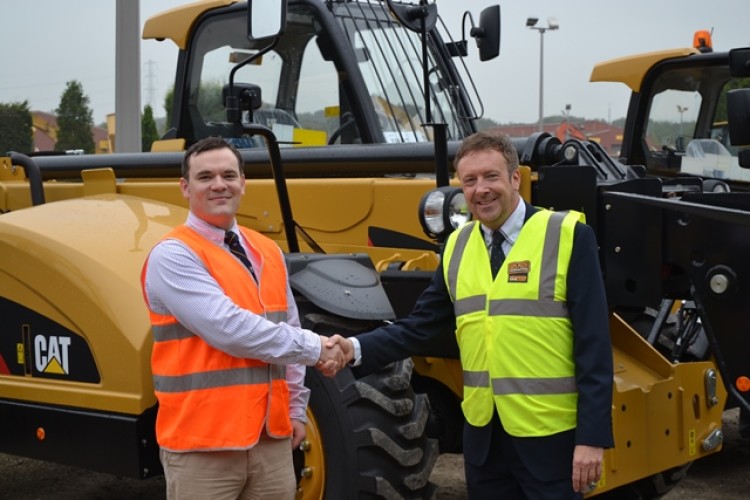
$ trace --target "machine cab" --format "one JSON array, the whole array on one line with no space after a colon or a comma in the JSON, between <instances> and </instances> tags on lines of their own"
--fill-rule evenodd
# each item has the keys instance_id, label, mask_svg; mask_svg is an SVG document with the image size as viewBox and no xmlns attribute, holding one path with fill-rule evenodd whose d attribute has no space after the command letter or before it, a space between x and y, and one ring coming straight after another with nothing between
<instances>
[{"instance_id":1,"label":"machine cab","mask_svg":"<svg viewBox=\"0 0 750 500\"><path fill-rule=\"evenodd\" d=\"M174 99L171 136L192 140L210 135L233 137L242 145L252 147L254 142L240 138L227 121L222 93L231 76L233 86L250 86L257 101L241 119L270 127L283 145L309 145L425 142L432 140L428 122L446 123L448 140L459 140L474 132L479 99L462 64L454 65L457 56L466 54L466 44L454 41L439 18L427 37L427 86L424 81L422 41L418 33L405 27L396 20L385 2L370 2L291 0L286 5L283 34L274 40L272 48L258 57L252 57L268 47L269 40L248 37L247 4L240 3L205 11L191 18L184 13L181 21L187 30L180 53ZM164 38L154 29L157 20L148 20L143 37ZM429 117L426 107L425 88L429 96ZM253 58L251 63L235 67L248 58ZM178 19L174 12L172 26Z\"/></svg>"}]
</instances>

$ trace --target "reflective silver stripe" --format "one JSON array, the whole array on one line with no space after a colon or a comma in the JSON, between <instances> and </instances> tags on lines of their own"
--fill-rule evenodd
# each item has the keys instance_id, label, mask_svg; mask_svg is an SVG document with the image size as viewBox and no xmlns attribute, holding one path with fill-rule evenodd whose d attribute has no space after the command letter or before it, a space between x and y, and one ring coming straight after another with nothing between
<instances>
[{"instance_id":1,"label":"reflective silver stripe","mask_svg":"<svg viewBox=\"0 0 750 500\"><path fill-rule=\"evenodd\" d=\"M455 316L457 317L462 315L485 310L486 304L486 295L476 295L457 300L454 303Z\"/></svg>"},{"instance_id":2,"label":"reflective silver stripe","mask_svg":"<svg viewBox=\"0 0 750 500\"><path fill-rule=\"evenodd\" d=\"M560 378L500 378L492 379L492 386L494 395L498 396L514 394L535 395L565 394L578 392L574 377L562 377Z\"/></svg>"},{"instance_id":3,"label":"reflective silver stripe","mask_svg":"<svg viewBox=\"0 0 750 500\"><path fill-rule=\"evenodd\" d=\"M265 318L272 322L277 323L283 322L287 320L287 311L278 311L276 312L269 312L265 314Z\"/></svg>"},{"instance_id":4,"label":"reflective silver stripe","mask_svg":"<svg viewBox=\"0 0 750 500\"><path fill-rule=\"evenodd\" d=\"M477 222L467 223L463 228L462 228L457 236L455 246L448 265L448 288L450 296L451 296L455 302L456 296L458 270L468 241Z\"/></svg>"},{"instance_id":5,"label":"reflective silver stripe","mask_svg":"<svg viewBox=\"0 0 750 500\"><path fill-rule=\"evenodd\" d=\"M505 299L501 300L491 300L489 306L489 316L510 315L536 317L567 318L568 314L567 303L560 301L544 300L546 301L517 299Z\"/></svg>"},{"instance_id":6,"label":"reflective silver stripe","mask_svg":"<svg viewBox=\"0 0 750 500\"><path fill-rule=\"evenodd\" d=\"M554 300L555 283L558 272L558 260L560 245L562 223L568 212L553 212L547 225L542 257L542 261L540 273L539 292L539 300Z\"/></svg>"},{"instance_id":7,"label":"reflective silver stripe","mask_svg":"<svg viewBox=\"0 0 750 500\"><path fill-rule=\"evenodd\" d=\"M558 261L560 249L561 233L563 222L569 212L552 212L546 228L541 263L538 300L507 299L503 300L490 300L489 315L512 315L546 317L568 317L567 303L554 300L555 287L558 270ZM479 295L456 300L457 281L458 269L470 236L476 221L463 227L457 237L453 252L448 265L448 284L449 292L454 301L456 316L478 311L480 297L484 300L484 296Z\"/></svg>"},{"instance_id":8,"label":"reflective silver stripe","mask_svg":"<svg viewBox=\"0 0 750 500\"><path fill-rule=\"evenodd\" d=\"M490 376L488 371L473 371L463 370L463 385L466 387L489 387Z\"/></svg>"},{"instance_id":9,"label":"reflective silver stripe","mask_svg":"<svg viewBox=\"0 0 750 500\"><path fill-rule=\"evenodd\" d=\"M195 336L195 334L188 330L181 324L175 323L176 324L171 324L159 326L152 326L152 330L155 342L162 342L174 340L181 340Z\"/></svg>"},{"instance_id":10,"label":"reflective silver stripe","mask_svg":"<svg viewBox=\"0 0 750 500\"><path fill-rule=\"evenodd\" d=\"M271 381L285 378L287 368L283 365L267 365L267 366L208 371L186 375L176 376L153 376L155 390L159 392L174 393L237 385L258 384L267 384Z\"/></svg>"},{"instance_id":11,"label":"reflective silver stripe","mask_svg":"<svg viewBox=\"0 0 750 500\"><path fill-rule=\"evenodd\" d=\"M155 342L161 342L175 340L183 340L195 336L195 334L187 329L182 325L178 323L159 326L152 326L152 330ZM275 312L270 312L265 315L265 318L275 323L286 321L288 316L286 311L279 311Z\"/></svg>"}]
</instances>

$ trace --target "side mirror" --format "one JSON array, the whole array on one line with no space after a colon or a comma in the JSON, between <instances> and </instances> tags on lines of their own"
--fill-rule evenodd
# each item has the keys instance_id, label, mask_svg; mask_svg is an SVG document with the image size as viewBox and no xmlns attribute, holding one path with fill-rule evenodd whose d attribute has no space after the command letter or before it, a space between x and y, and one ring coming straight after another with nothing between
<instances>
[{"instance_id":1,"label":"side mirror","mask_svg":"<svg viewBox=\"0 0 750 500\"><path fill-rule=\"evenodd\" d=\"M484 9L480 14L479 27L470 31L470 35L476 38L480 61L485 61L493 59L499 55L500 49L501 18L499 5L495 5Z\"/></svg>"},{"instance_id":2,"label":"side mirror","mask_svg":"<svg viewBox=\"0 0 750 500\"><path fill-rule=\"evenodd\" d=\"M745 146L750 145L750 89L735 89L727 92L728 125L731 144L735 146ZM739 152L739 163L742 168L750 168L750 149L744 149Z\"/></svg>"},{"instance_id":3,"label":"side mirror","mask_svg":"<svg viewBox=\"0 0 750 500\"><path fill-rule=\"evenodd\" d=\"M258 85L246 83L231 83L225 85L222 89L222 99L225 104L227 118L227 122L234 124L241 124L242 111L248 111L251 123L253 111L259 109L262 104L261 90Z\"/></svg>"},{"instance_id":4,"label":"side mirror","mask_svg":"<svg viewBox=\"0 0 750 500\"><path fill-rule=\"evenodd\" d=\"M730 50L729 55L729 60L730 74L734 77L746 77L750 76L750 48L739 48Z\"/></svg>"},{"instance_id":5,"label":"side mirror","mask_svg":"<svg viewBox=\"0 0 750 500\"><path fill-rule=\"evenodd\" d=\"M234 83L231 88L228 84L223 86L222 91L222 98L225 102L228 96L237 97L241 111L251 111L251 112L260 108L262 104L261 89L258 85L246 83Z\"/></svg>"},{"instance_id":6,"label":"side mirror","mask_svg":"<svg viewBox=\"0 0 750 500\"><path fill-rule=\"evenodd\" d=\"M254 41L277 37L284 32L286 11L286 0L250 0L248 3L248 30L247 35L248 39Z\"/></svg>"}]
</instances>

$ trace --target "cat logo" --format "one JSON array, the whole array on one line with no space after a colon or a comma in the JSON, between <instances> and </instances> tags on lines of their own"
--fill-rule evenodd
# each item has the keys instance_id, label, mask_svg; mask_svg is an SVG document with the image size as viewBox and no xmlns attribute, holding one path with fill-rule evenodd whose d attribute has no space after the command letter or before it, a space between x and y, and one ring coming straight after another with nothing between
<instances>
[{"instance_id":1,"label":"cat logo","mask_svg":"<svg viewBox=\"0 0 750 500\"><path fill-rule=\"evenodd\" d=\"M35 366L37 371L45 373L64 375L69 374L69 365L68 348L71 343L71 337L55 336L46 337L42 335L35 335L34 340Z\"/></svg>"}]
</instances>

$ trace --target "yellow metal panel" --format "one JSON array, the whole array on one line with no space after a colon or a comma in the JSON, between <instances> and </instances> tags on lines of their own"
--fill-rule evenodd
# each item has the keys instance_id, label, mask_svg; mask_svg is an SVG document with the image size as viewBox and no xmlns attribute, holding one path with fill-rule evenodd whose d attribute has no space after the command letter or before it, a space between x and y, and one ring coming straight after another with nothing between
<instances>
[{"instance_id":1,"label":"yellow metal panel","mask_svg":"<svg viewBox=\"0 0 750 500\"><path fill-rule=\"evenodd\" d=\"M151 152L180 152L185 150L185 138L178 138L176 139L169 139L154 141L151 147Z\"/></svg>"},{"instance_id":2,"label":"yellow metal panel","mask_svg":"<svg viewBox=\"0 0 750 500\"><path fill-rule=\"evenodd\" d=\"M670 363L617 315L610 317L610 332L612 337L614 366L613 423L615 447L605 451L606 469L596 493L601 493L611 489L703 457L720 449L705 451L699 444L713 431L721 427L723 411L727 398L727 393L721 381L716 382L719 404L711 405L706 390L705 380L707 371L716 368L712 362Z\"/></svg>"},{"instance_id":3,"label":"yellow metal panel","mask_svg":"<svg viewBox=\"0 0 750 500\"><path fill-rule=\"evenodd\" d=\"M189 31L197 18L206 11L234 3L238 0L205 0L174 8L153 16L147 20L144 26L142 37L144 39L155 39L159 40L168 39L172 40L180 49L184 50L187 44Z\"/></svg>"},{"instance_id":4,"label":"yellow metal panel","mask_svg":"<svg viewBox=\"0 0 750 500\"><path fill-rule=\"evenodd\" d=\"M532 183L531 168L521 164L518 168L521 178L519 189L519 194L526 202L531 203L531 189Z\"/></svg>"},{"instance_id":5,"label":"yellow metal panel","mask_svg":"<svg viewBox=\"0 0 750 500\"><path fill-rule=\"evenodd\" d=\"M137 415L155 404L150 367L151 339L149 318L142 297L140 282L141 269L150 249L169 229L185 221L187 213L185 209L158 202L117 195L101 195L45 204L4 214L0 218L0 256L0 284L4 298L33 310L79 335L89 347L101 377L99 384L84 384L67 380L29 377L8 377L4 380L5 396L22 401L72 406Z\"/></svg>"},{"instance_id":6,"label":"yellow metal panel","mask_svg":"<svg viewBox=\"0 0 750 500\"><path fill-rule=\"evenodd\" d=\"M83 181L83 192L84 196L90 196L100 194L114 194L116 191L116 179L113 168L102 168L100 169L91 169L82 171L81 174Z\"/></svg>"},{"instance_id":7,"label":"yellow metal panel","mask_svg":"<svg viewBox=\"0 0 750 500\"><path fill-rule=\"evenodd\" d=\"M625 84L635 92L639 92L645 75L653 65L663 60L688 56L694 54L699 54L699 50L692 48L680 48L646 53L637 55L623 57L614 59L597 64L592 71L590 79L591 82L620 82Z\"/></svg>"},{"instance_id":8,"label":"yellow metal panel","mask_svg":"<svg viewBox=\"0 0 750 500\"><path fill-rule=\"evenodd\" d=\"M423 376L435 379L440 382L450 390L460 400L463 396L463 372L460 360L456 359L425 357L413 357L416 372Z\"/></svg>"},{"instance_id":9,"label":"yellow metal panel","mask_svg":"<svg viewBox=\"0 0 750 500\"><path fill-rule=\"evenodd\" d=\"M425 251L386 247L379 248L369 245L368 230L371 226L386 228L422 239L426 243L435 243L426 237L416 216L418 201L424 193L435 186L435 179L423 178L323 178L319 179L286 179L295 219L327 253L368 253L374 262L393 257L398 252L401 260L422 268L436 266L422 256ZM247 179L246 193L240 205L237 217L240 224L262 232L279 243L282 248L286 248L286 239L274 183L272 179ZM117 184L118 193L159 201L183 207L187 207L187 201L182 197L178 179L129 179ZM304 242L299 242L303 251L310 250ZM26 190L24 199L29 199ZM407 213L401 213L406 206ZM46 189L53 187L48 183Z\"/></svg>"},{"instance_id":10,"label":"yellow metal panel","mask_svg":"<svg viewBox=\"0 0 750 500\"><path fill-rule=\"evenodd\" d=\"M13 166L10 157L0 157L0 180L22 180L26 179L25 172L24 168L20 166Z\"/></svg>"},{"instance_id":11,"label":"yellow metal panel","mask_svg":"<svg viewBox=\"0 0 750 500\"><path fill-rule=\"evenodd\" d=\"M331 118L340 116L340 107L338 106L328 106L324 108L324 116L328 118Z\"/></svg>"},{"instance_id":12,"label":"yellow metal panel","mask_svg":"<svg viewBox=\"0 0 750 500\"><path fill-rule=\"evenodd\" d=\"M326 132L318 130L308 129L294 128L293 133L293 140L295 147L308 146L322 146L327 144L327 136Z\"/></svg>"},{"instance_id":13,"label":"yellow metal panel","mask_svg":"<svg viewBox=\"0 0 750 500\"><path fill-rule=\"evenodd\" d=\"M387 258L379 261L375 264L375 268L380 272L387 270L391 264L401 264L400 269L404 271L411 271L415 270L424 271L428 271L436 269L439 262L439 255L434 252L424 252L417 256L408 258L400 252L396 252Z\"/></svg>"}]
</instances>

